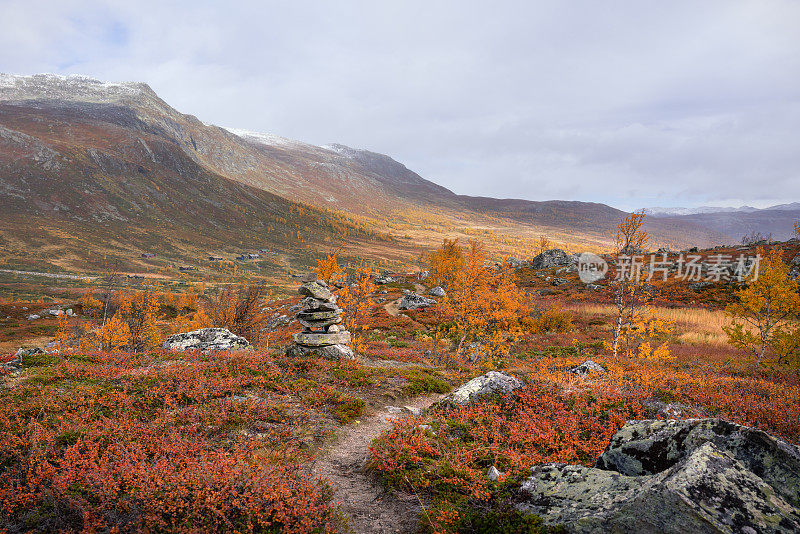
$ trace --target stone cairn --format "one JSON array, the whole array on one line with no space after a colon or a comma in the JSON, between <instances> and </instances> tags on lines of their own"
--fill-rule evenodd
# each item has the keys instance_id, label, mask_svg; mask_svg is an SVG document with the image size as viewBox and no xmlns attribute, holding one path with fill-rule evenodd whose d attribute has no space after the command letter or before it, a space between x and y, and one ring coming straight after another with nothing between
<instances>
[{"instance_id":1,"label":"stone cairn","mask_svg":"<svg viewBox=\"0 0 800 534\"><path fill-rule=\"evenodd\" d=\"M319 280L316 274L311 274L302 279L303 284L299 287L299 293L305 297L300 304L300 309L297 314L297 319L303 327L303 331L293 335L294 343L287 351L288 356L320 356L332 359L349 358L354 358L353 350L349 347L350 339L350 333L340 326L342 311L336 304L336 296L333 295L325 281Z\"/></svg>"}]
</instances>

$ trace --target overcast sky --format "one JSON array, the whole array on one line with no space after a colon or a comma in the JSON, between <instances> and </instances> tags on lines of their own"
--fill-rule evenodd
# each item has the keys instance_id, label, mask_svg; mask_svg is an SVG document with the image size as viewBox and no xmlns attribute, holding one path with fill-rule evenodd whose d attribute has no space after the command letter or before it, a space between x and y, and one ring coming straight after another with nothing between
<instances>
[{"instance_id":1,"label":"overcast sky","mask_svg":"<svg viewBox=\"0 0 800 534\"><path fill-rule=\"evenodd\" d=\"M800 201L800 1L596 1L362 1L132 1L116 2L0 0L0 71L21 74L44 72L83 74L110 81L145 81L171 105L208 123L272 133L317 144L335 142L388 154L425 177L459 193L503 197L597 201L628 209L648 206L759 205Z\"/></svg>"}]
</instances>

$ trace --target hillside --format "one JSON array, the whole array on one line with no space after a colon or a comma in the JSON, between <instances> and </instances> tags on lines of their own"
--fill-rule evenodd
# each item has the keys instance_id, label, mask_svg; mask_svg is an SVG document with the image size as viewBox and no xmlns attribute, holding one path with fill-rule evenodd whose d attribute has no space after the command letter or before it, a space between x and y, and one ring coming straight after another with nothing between
<instances>
[{"instance_id":1,"label":"hillside","mask_svg":"<svg viewBox=\"0 0 800 534\"><path fill-rule=\"evenodd\" d=\"M146 83L106 83L84 77L46 75L22 76L0 75L0 227L4 256L14 265L46 264L54 268L71 268L109 256L128 259L153 250L175 262L195 262L207 253L224 250L228 255L263 248L297 256L297 265L305 263L321 249L337 248L382 260L407 260L445 235L487 239L498 253L527 255L532 239L542 234L577 248L603 248L623 212L602 204L557 201L539 202L461 196L425 179L388 156L335 144L322 147L274 136L208 125L167 105ZM728 238L693 222L655 218L648 224L655 243L675 246L708 245Z\"/></svg>"}]
</instances>

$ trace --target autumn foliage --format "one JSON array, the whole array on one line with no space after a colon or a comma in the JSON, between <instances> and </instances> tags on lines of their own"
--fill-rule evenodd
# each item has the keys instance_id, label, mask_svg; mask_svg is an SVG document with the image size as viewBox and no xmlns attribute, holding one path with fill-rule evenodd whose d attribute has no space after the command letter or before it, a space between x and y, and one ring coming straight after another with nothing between
<instances>
[{"instance_id":1,"label":"autumn foliage","mask_svg":"<svg viewBox=\"0 0 800 534\"><path fill-rule=\"evenodd\" d=\"M773 248L767 253L759 250L759 256L763 255L757 276L753 275L747 281L747 286L736 293L739 301L728 306L726 310L732 319L731 325L724 328L730 343L734 346L751 352L755 356L757 364L761 364L768 351L778 364L793 363L797 365L800 361L800 296L798 292L800 285L788 276L789 267L782 259L782 249Z\"/></svg>"}]
</instances>

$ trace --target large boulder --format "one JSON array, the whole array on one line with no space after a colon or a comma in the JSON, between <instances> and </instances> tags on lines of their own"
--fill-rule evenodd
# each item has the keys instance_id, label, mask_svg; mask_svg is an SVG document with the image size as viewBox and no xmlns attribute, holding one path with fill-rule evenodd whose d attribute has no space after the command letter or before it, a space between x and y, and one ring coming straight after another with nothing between
<instances>
[{"instance_id":1,"label":"large boulder","mask_svg":"<svg viewBox=\"0 0 800 534\"><path fill-rule=\"evenodd\" d=\"M521 492L524 498L518 505L520 509L542 516L547 523L565 525L569 531L583 533L617 532L622 533L787 533L800 531L800 449L759 430L714 419L697 419L680 421L630 421L617 433L594 467L547 464L534 467L530 478L523 482Z\"/></svg>"},{"instance_id":2,"label":"large boulder","mask_svg":"<svg viewBox=\"0 0 800 534\"><path fill-rule=\"evenodd\" d=\"M568 370L572 374L579 375L588 374L596 372L602 373L606 371L601 365L591 360L587 360L579 365Z\"/></svg>"},{"instance_id":3,"label":"large boulder","mask_svg":"<svg viewBox=\"0 0 800 534\"><path fill-rule=\"evenodd\" d=\"M630 421L613 436L608 446L596 461L596 467L632 476L655 474L667 469L681 460L702 444L708 442L714 443L719 449L730 453L749 470L769 483L789 492L786 496L796 505L800 507L800 450L760 430L717 419L691 419L687 420L654 420Z\"/></svg>"},{"instance_id":4,"label":"large boulder","mask_svg":"<svg viewBox=\"0 0 800 534\"><path fill-rule=\"evenodd\" d=\"M244 338L236 335L224 328L206 328L198 330L172 335L163 343L163 348L172 351L177 351L198 350L202 352L206 352L214 350L239 350L252 348L251 344Z\"/></svg>"},{"instance_id":5,"label":"large boulder","mask_svg":"<svg viewBox=\"0 0 800 534\"><path fill-rule=\"evenodd\" d=\"M570 266L578 262L577 261L574 255L567 254L564 250L558 249L545 250L527 263L532 269L547 269L564 266Z\"/></svg>"},{"instance_id":6,"label":"large boulder","mask_svg":"<svg viewBox=\"0 0 800 534\"><path fill-rule=\"evenodd\" d=\"M424 296L409 292L404 295L397 306L401 310L413 310L430 306L436 303L436 300L424 297Z\"/></svg>"},{"instance_id":7,"label":"large boulder","mask_svg":"<svg viewBox=\"0 0 800 534\"><path fill-rule=\"evenodd\" d=\"M442 401L445 403L465 406L481 397L494 393L500 393L509 392L519 388L523 387L523 383L515 377L499 372L492 371L471 380L457 389Z\"/></svg>"},{"instance_id":8,"label":"large boulder","mask_svg":"<svg viewBox=\"0 0 800 534\"><path fill-rule=\"evenodd\" d=\"M443 297L446 295L446 291L440 286L436 286L432 288L431 288L428 293L432 296L437 297Z\"/></svg>"}]
</instances>

